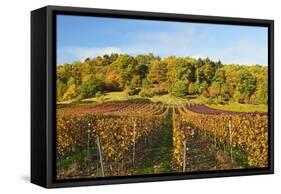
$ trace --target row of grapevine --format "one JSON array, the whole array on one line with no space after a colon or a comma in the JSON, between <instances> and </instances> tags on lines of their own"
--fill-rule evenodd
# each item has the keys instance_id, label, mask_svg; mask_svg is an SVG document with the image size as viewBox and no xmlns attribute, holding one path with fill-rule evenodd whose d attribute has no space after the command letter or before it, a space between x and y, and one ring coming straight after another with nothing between
<instances>
[{"instance_id":1,"label":"row of grapevine","mask_svg":"<svg viewBox=\"0 0 281 194\"><path fill-rule=\"evenodd\" d=\"M133 163L135 160L135 147L137 143L145 138L157 135L158 129L164 125L168 112L168 108L158 105L143 104L139 103L135 104L131 103L129 104L117 105L122 107L122 108L105 112L92 111L94 113L76 114L58 114L57 121L57 159L60 160L69 154L78 150L82 150L98 143L100 147L100 153L102 157L101 162L108 161L111 169L116 169L113 171L118 172L118 167L127 157L133 157Z\"/></svg>"},{"instance_id":2,"label":"row of grapevine","mask_svg":"<svg viewBox=\"0 0 281 194\"><path fill-rule=\"evenodd\" d=\"M57 114L60 115L81 115L99 113L106 113L115 111L124 109L130 105L129 103L102 103L104 104L100 104L93 107L82 107L76 108L78 107L69 108L65 108L57 109Z\"/></svg>"},{"instance_id":3,"label":"row of grapevine","mask_svg":"<svg viewBox=\"0 0 281 194\"><path fill-rule=\"evenodd\" d=\"M173 110L173 157L178 167L181 167L183 172L187 171L186 170L186 160L185 156L186 152L186 145L187 141L190 141L193 137L194 139L195 132L195 128L192 128L189 124L185 122L183 118L182 109L179 107L174 107Z\"/></svg>"},{"instance_id":4,"label":"row of grapevine","mask_svg":"<svg viewBox=\"0 0 281 194\"><path fill-rule=\"evenodd\" d=\"M182 142L190 135L194 134L194 131L200 131L204 136L208 135L214 137L216 142L217 143L229 146L232 148L238 148L244 150L247 154L247 165L251 167L267 167L268 163L268 119L267 114L261 113L262 114L254 113L240 113L234 114L232 111L230 114L226 112L219 112L209 111L203 114L202 110L192 111L186 107L178 108L178 113L176 117L175 125L174 129L182 129L180 130L176 130L175 134L182 133ZM181 157L175 153L175 158L178 158L179 161ZM180 150L176 151L181 153Z\"/></svg>"}]
</instances>

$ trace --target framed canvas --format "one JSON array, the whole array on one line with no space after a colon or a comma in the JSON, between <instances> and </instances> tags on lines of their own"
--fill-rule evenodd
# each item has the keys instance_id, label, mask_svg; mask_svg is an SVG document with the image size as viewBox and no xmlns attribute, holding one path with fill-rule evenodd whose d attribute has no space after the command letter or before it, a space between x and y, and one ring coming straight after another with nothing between
<instances>
[{"instance_id":1,"label":"framed canvas","mask_svg":"<svg viewBox=\"0 0 281 194\"><path fill-rule=\"evenodd\" d=\"M268 20L206 16L83 8L48 6L31 12L31 182L47 188L172 180L266 174L273 174L273 131L274 21Z\"/></svg>"}]
</instances>

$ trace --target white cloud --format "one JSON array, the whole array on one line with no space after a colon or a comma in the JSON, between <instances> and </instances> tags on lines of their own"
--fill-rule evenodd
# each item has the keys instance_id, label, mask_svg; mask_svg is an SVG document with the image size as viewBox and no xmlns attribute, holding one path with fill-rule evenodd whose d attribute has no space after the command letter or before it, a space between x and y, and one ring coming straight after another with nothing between
<instances>
[{"instance_id":1,"label":"white cloud","mask_svg":"<svg viewBox=\"0 0 281 194\"><path fill-rule=\"evenodd\" d=\"M193 27L189 26L185 27L181 26L173 25L173 28L168 31L152 32L142 32L132 35L132 36L140 42L148 43L166 47L169 48L185 48L197 43L200 43L208 41L209 37L208 38L209 35L205 33L207 32L200 31L200 32ZM164 48L159 47L162 49Z\"/></svg>"},{"instance_id":2,"label":"white cloud","mask_svg":"<svg viewBox=\"0 0 281 194\"><path fill-rule=\"evenodd\" d=\"M241 38L235 42L228 44L223 45L212 38L212 34L207 34L204 32L197 32L191 29L187 33L187 29L172 33L167 33L163 32L153 33L140 33L135 37L140 40L138 45L135 44L129 45L121 50L126 51L130 51L127 53L134 54L143 54L151 52L157 55L164 56L169 56L173 55L178 56L188 56L196 58L205 58L207 57L215 61L220 60L226 64L233 64L254 65L258 63L261 65L267 65L267 47L261 46L256 44L253 40L249 40Z\"/></svg>"},{"instance_id":3,"label":"white cloud","mask_svg":"<svg viewBox=\"0 0 281 194\"><path fill-rule=\"evenodd\" d=\"M163 31L159 32L142 32L131 35L137 40L138 44L127 45L127 47L122 50L135 54L152 52L157 55L164 56L176 55L177 56L189 56L198 58L199 57L204 58L208 57L213 60L220 60L224 63L232 63L250 65L258 63L261 65L267 65L267 46L264 40L258 40L261 42L253 42L257 40L247 37L243 37L243 33L237 40L226 43L222 43L218 38L218 32L214 30L204 31L199 30L194 27L188 26L184 28L181 26L176 26L168 31L170 32Z\"/></svg>"},{"instance_id":4,"label":"white cloud","mask_svg":"<svg viewBox=\"0 0 281 194\"><path fill-rule=\"evenodd\" d=\"M58 49L58 64L65 63L70 63L76 60L82 61L87 58L92 58L106 54L118 53L122 53L121 49L118 47L106 47L102 48L92 47L66 47Z\"/></svg>"},{"instance_id":5,"label":"white cloud","mask_svg":"<svg viewBox=\"0 0 281 194\"><path fill-rule=\"evenodd\" d=\"M257 64L267 66L268 55L267 48L265 47L260 47L250 41L242 39L240 39L237 43L231 46L220 50L214 50L212 54L213 57L218 59L219 55L222 62L230 64L230 63L234 64L253 65Z\"/></svg>"}]
</instances>

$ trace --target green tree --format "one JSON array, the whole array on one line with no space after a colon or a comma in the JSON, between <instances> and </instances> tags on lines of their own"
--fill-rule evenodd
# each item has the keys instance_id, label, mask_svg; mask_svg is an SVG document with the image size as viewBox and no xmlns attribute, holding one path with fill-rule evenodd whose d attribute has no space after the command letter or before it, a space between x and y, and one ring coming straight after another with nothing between
<instances>
[{"instance_id":1,"label":"green tree","mask_svg":"<svg viewBox=\"0 0 281 194\"><path fill-rule=\"evenodd\" d=\"M151 91L155 94L160 95L168 93L169 88L167 86L167 67L166 63L157 61L154 61L151 65L147 79L151 87Z\"/></svg>"},{"instance_id":2,"label":"green tree","mask_svg":"<svg viewBox=\"0 0 281 194\"><path fill-rule=\"evenodd\" d=\"M218 69L215 74L213 78L213 81L211 82L211 86L208 88L209 94L212 98L213 97L223 96L225 91L224 88L225 88L224 84L225 86L225 79L226 79L225 75L225 71L222 69Z\"/></svg>"},{"instance_id":3,"label":"green tree","mask_svg":"<svg viewBox=\"0 0 281 194\"><path fill-rule=\"evenodd\" d=\"M259 104L267 104L268 102L268 87L267 78L263 79L265 80L260 81L259 85L257 87L256 94L255 92L256 99L256 103Z\"/></svg>"},{"instance_id":4,"label":"green tree","mask_svg":"<svg viewBox=\"0 0 281 194\"><path fill-rule=\"evenodd\" d=\"M127 90L128 90L128 94L131 95L135 95L139 93L141 89L142 83L142 81L139 75L135 75L132 79L129 86Z\"/></svg>"},{"instance_id":5,"label":"green tree","mask_svg":"<svg viewBox=\"0 0 281 194\"><path fill-rule=\"evenodd\" d=\"M196 70L194 66L189 62L183 59L179 59L177 62L177 64L174 76L175 80L186 80L192 82L196 81L195 80L195 72Z\"/></svg>"},{"instance_id":6,"label":"green tree","mask_svg":"<svg viewBox=\"0 0 281 194\"><path fill-rule=\"evenodd\" d=\"M256 81L255 79L250 72L244 71L246 72L241 73L239 77L240 81L238 85L238 89L241 94L247 96L249 96L253 94L256 90Z\"/></svg>"},{"instance_id":7,"label":"green tree","mask_svg":"<svg viewBox=\"0 0 281 194\"><path fill-rule=\"evenodd\" d=\"M215 63L210 60L211 59L206 58L204 61L203 70L204 80L209 84L210 84L212 80L214 75L215 75L216 69Z\"/></svg>"},{"instance_id":8,"label":"green tree","mask_svg":"<svg viewBox=\"0 0 281 194\"><path fill-rule=\"evenodd\" d=\"M143 79L142 83L142 87L140 92L139 95L143 97L152 97L153 95L153 94L150 83L149 82L147 79Z\"/></svg>"},{"instance_id":9,"label":"green tree","mask_svg":"<svg viewBox=\"0 0 281 194\"><path fill-rule=\"evenodd\" d=\"M187 85L185 81L180 80L178 81L177 81L172 85L171 92L172 95L178 97L184 97L186 95L187 91Z\"/></svg>"},{"instance_id":10,"label":"green tree","mask_svg":"<svg viewBox=\"0 0 281 194\"><path fill-rule=\"evenodd\" d=\"M95 96L96 93L102 91L102 85L103 85L101 81L96 79L94 76L91 76L88 80L84 81L80 87L79 88L79 95L81 99L82 97L82 99L91 97Z\"/></svg>"}]
</instances>

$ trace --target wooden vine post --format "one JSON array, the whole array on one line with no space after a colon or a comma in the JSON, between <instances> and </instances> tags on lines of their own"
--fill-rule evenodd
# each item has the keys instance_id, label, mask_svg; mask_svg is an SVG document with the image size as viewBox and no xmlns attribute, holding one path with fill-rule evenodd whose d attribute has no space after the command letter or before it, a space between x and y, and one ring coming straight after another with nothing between
<instances>
[{"instance_id":1,"label":"wooden vine post","mask_svg":"<svg viewBox=\"0 0 281 194\"><path fill-rule=\"evenodd\" d=\"M186 146L187 140L185 137L183 144L183 172L186 172Z\"/></svg>"},{"instance_id":2,"label":"wooden vine post","mask_svg":"<svg viewBox=\"0 0 281 194\"><path fill-rule=\"evenodd\" d=\"M232 127L231 120L229 120L228 125L229 139L230 137L229 141L230 139L230 152L231 162L233 162L233 157L232 142Z\"/></svg>"},{"instance_id":3,"label":"wooden vine post","mask_svg":"<svg viewBox=\"0 0 281 194\"><path fill-rule=\"evenodd\" d=\"M90 159L90 129L89 129L87 131L87 158ZM90 128L91 124L89 123L88 125L89 127Z\"/></svg>"},{"instance_id":4,"label":"wooden vine post","mask_svg":"<svg viewBox=\"0 0 281 194\"><path fill-rule=\"evenodd\" d=\"M90 159L90 123L88 124L89 128L87 130L87 155L86 157L87 171L89 175L90 171L88 167Z\"/></svg>"},{"instance_id":5,"label":"wooden vine post","mask_svg":"<svg viewBox=\"0 0 281 194\"><path fill-rule=\"evenodd\" d=\"M132 158L133 166L135 166L135 157L136 143L136 123L134 123L133 130L133 153Z\"/></svg>"},{"instance_id":6,"label":"wooden vine post","mask_svg":"<svg viewBox=\"0 0 281 194\"><path fill-rule=\"evenodd\" d=\"M204 138L207 139L206 129L204 127ZM207 122L207 121L203 122L205 123L204 126Z\"/></svg>"},{"instance_id":7,"label":"wooden vine post","mask_svg":"<svg viewBox=\"0 0 281 194\"><path fill-rule=\"evenodd\" d=\"M98 136L97 139L97 143L99 155L100 162L102 175L104 177L105 176L104 173L104 169L103 160L101 146L100 141Z\"/></svg>"},{"instance_id":8,"label":"wooden vine post","mask_svg":"<svg viewBox=\"0 0 281 194\"><path fill-rule=\"evenodd\" d=\"M96 160L97 160L96 167L97 168L97 174L99 173L99 149L98 149L97 143L96 143L96 147L95 147L96 148ZM96 141L97 142L97 141Z\"/></svg>"}]
</instances>

